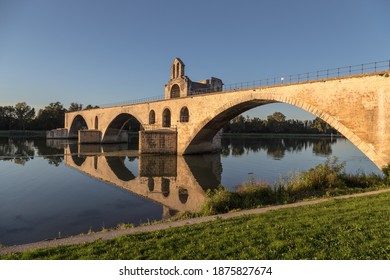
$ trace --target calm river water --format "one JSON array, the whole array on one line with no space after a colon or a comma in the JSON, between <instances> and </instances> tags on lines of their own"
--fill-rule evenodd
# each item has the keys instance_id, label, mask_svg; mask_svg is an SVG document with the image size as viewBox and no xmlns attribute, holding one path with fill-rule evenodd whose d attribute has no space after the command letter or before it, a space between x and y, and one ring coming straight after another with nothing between
<instances>
[{"instance_id":1,"label":"calm river water","mask_svg":"<svg viewBox=\"0 0 390 280\"><path fill-rule=\"evenodd\" d=\"M97 146L93 145L79 146L71 142L40 139L0 138L0 243L6 245L19 244L95 231L125 223L139 224L167 218L181 211L196 211L205 199L205 190L214 188L221 184L230 190L252 177L257 180L273 182L295 170L306 170L323 162L330 156L337 156L341 161L345 161L347 171L353 173L358 171L382 173L377 167L345 138L298 137L224 136L222 140L223 148L221 153L192 156L138 156L136 149L138 139L133 137L131 144Z\"/></svg>"}]
</instances>

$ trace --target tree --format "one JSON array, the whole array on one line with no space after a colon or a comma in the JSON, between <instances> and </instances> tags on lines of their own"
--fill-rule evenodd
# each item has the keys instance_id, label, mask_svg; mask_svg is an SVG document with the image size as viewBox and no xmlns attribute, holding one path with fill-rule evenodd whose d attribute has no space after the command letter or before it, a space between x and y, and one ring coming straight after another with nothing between
<instances>
[{"instance_id":1,"label":"tree","mask_svg":"<svg viewBox=\"0 0 390 280\"><path fill-rule=\"evenodd\" d=\"M271 115L267 116L267 120L268 120L267 126L270 131L270 132L274 132L278 133L279 132L283 132L286 126L286 116L283 114L279 112L276 112Z\"/></svg>"},{"instance_id":2,"label":"tree","mask_svg":"<svg viewBox=\"0 0 390 280\"><path fill-rule=\"evenodd\" d=\"M0 106L0 130L6 130L13 129L16 123L16 121L15 108L12 106L3 106L5 107Z\"/></svg>"},{"instance_id":3,"label":"tree","mask_svg":"<svg viewBox=\"0 0 390 280\"><path fill-rule=\"evenodd\" d=\"M276 112L271 115L267 116L267 120L269 121L284 122L286 121L286 116L280 112Z\"/></svg>"},{"instance_id":4,"label":"tree","mask_svg":"<svg viewBox=\"0 0 390 280\"><path fill-rule=\"evenodd\" d=\"M314 119L312 127L317 130L317 132L322 134L323 133L328 133L331 128L326 122L321 119L317 117L317 118ZM332 130L331 132L333 132Z\"/></svg>"},{"instance_id":5,"label":"tree","mask_svg":"<svg viewBox=\"0 0 390 280\"><path fill-rule=\"evenodd\" d=\"M245 118L241 115L239 115L232 119L230 123L230 128L231 132L236 133L244 132L245 124Z\"/></svg>"},{"instance_id":6,"label":"tree","mask_svg":"<svg viewBox=\"0 0 390 280\"><path fill-rule=\"evenodd\" d=\"M68 110L69 112L78 111L82 110L83 109L83 105L75 102L72 102L70 105L70 106Z\"/></svg>"},{"instance_id":7,"label":"tree","mask_svg":"<svg viewBox=\"0 0 390 280\"><path fill-rule=\"evenodd\" d=\"M18 127L22 129L23 130L25 130L26 126L27 126L31 123L35 116L35 109L26 104L26 102L20 102L15 105L15 113L18 125Z\"/></svg>"},{"instance_id":8,"label":"tree","mask_svg":"<svg viewBox=\"0 0 390 280\"><path fill-rule=\"evenodd\" d=\"M93 109L100 108L99 106L95 106L88 104L90 105L88 105L83 109L85 110L89 109Z\"/></svg>"},{"instance_id":9,"label":"tree","mask_svg":"<svg viewBox=\"0 0 390 280\"><path fill-rule=\"evenodd\" d=\"M60 102L54 102L56 103L51 103L43 109L39 110L37 117L35 121L36 128L48 130L58 128L64 127L64 122L65 114L66 110Z\"/></svg>"}]
</instances>

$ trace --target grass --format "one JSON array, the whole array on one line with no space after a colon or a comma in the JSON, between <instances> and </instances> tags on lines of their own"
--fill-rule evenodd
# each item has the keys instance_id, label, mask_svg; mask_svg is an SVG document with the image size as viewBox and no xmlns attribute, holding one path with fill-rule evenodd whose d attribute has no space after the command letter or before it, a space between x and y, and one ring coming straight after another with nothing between
<instances>
[{"instance_id":1,"label":"grass","mask_svg":"<svg viewBox=\"0 0 390 280\"><path fill-rule=\"evenodd\" d=\"M233 192L221 187L207 193L208 197L201 211L200 215L210 215L245 209L263 207L267 205L284 204L310 199L324 197L328 197L370 191L388 187L389 181L390 167L384 168L384 177L373 173L368 175L363 173L351 174L346 173L345 168L345 163L339 163L337 157L328 158L323 164L320 164L304 172L290 173L287 178L281 178L279 182L276 182L272 185L266 182L256 181L252 178L245 182Z\"/></svg>"},{"instance_id":2,"label":"grass","mask_svg":"<svg viewBox=\"0 0 390 280\"><path fill-rule=\"evenodd\" d=\"M285 209L270 212L260 215L247 216L226 220L219 219L212 222L134 235L124 236L108 241L99 240L89 244L58 247L2 256L6 259L366 259L390 259L390 192L380 194L357 198L334 200L316 205Z\"/></svg>"}]
</instances>

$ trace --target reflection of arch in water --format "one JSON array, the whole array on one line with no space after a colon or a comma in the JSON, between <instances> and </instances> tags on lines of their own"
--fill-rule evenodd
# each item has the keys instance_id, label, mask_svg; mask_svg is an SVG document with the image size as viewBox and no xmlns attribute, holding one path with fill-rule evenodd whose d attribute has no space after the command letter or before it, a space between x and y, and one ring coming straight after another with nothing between
<instances>
[{"instance_id":1,"label":"reflection of arch in water","mask_svg":"<svg viewBox=\"0 0 390 280\"><path fill-rule=\"evenodd\" d=\"M195 179L204 190L209 189L213 189L219 186L221 182L222 166L219 154L206 154L202 155L194 155L182 156L190 169L192 174Z\"/></svg>"},{"instance_id":2,"label":"reflection of arch in water","mask_svg":"<svg viewBox=\"0 0 390 280\"><path fill-rule=\"evenodd\" d=\"M181 203L185 204L188 200L189 194L187 189L183 187L180 187L179 190L179 199Z\"/></svg>"},{"instance_id":3,"label":"reflection of arch in water","mask_svg":"<svg viewBox=\"0 0 390 280\"><path fill-rule=\"evenodd\" d=\"M69 145L69 148L73 162L78 166L82 166L82 165L85 161L86 160L86 156L79 155L78 150L78 145Z\"/></svg>"},{"instance_id":4,"label":"reflection of arch in water","mask_svg":"<svg viewBox=\"0 0 390 280\"><path fill-rule=\"evenodd\" d=\"M148 190L151 192L154 191L155 184L154 182L154 178L152 177L148 177L148 184L147 182L148 186Z\"/></svg>"},{"instance_id":5,"label":"reflection of arch in water","mask_svg":"<svg viewBox=\"0 0 390 280\"><path fill-rule=\"evenodd\" d=\"M106 159L107 163L113 172L118 178L119 179L126 182L132 180L136 178L130 170L125 166L124 161L127 157L119 157L115 156L113 157L107 156Z\"/></svg>"},{"instance_id":6,"label":"reflection of arch in water","mask_svg":"<svg viewBox=\"0 0 390 280\"><path fill-rule=\"evenodd\" d=\"M101 145L102 149L103 152L106 153L118 152L127 151L129 150L129 143L111 143L113 144L105 145Z\"/></svg>"},{"instance_id":7,"label":"reflection of arch in water","mask_svg":"<svg viewBox=\"0 0 390 280\"><path fill-rule=\"evenodd\" d=\"M138 177L127 167L127 159L129 151L114 151L108 153L115 153L115 156L104 153L90 153L85 157L78 158L77 153L73 153L76 158L76 163L72 158L68 145L64 163L102 181L118 186L137 195L144 197L164 206L165 213L189 211L191 212L198 211L203 204L206 197L205 190L198 184L199 178L194 178L192 171L182 156L177 156L173 155L159 157L147 156L141 155L138 160ZM198 162L197 165L204 166L216 166L210 158L204 157L203 162ZM146 166L149 173L141 169ZM72 147L72 151L75 152L77 145ZM216 177L214 169L211 176ZM211 156L218 157L220 156L215 154Z\"/></svg>"},{"instance_id":8,"label":"reflection of arch in water","mask_svg":"<svg viewBox=\"0 0 390 280\"><path fill-rule=\"evenodd\" d=\"M161 190L164 197L168 197L170 193L170 179L166 178L162 178L161 183Z\"/></svg>"}]
</instances>

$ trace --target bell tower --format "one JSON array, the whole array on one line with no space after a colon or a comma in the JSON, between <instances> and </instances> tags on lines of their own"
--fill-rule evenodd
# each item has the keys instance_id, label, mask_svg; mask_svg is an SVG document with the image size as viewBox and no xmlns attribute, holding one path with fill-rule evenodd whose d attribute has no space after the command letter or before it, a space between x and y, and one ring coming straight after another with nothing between
<instances>
[{"instance_id":1,"label":"bell tower","mask_svg":"<svg viewBox=\"0 0 390 280\"><path fill-rule=\"evenodd\" d=\"M184 70L185 66L183 62L178 58L175 58L172 64L171 69L171 80L183 77L184 75Z\"/></svg>"},{"instance_id":2,"label":"bell tower","mask_svg":"<svg viewBox=\"0 0 390 280\"><path fill-rule=\"evenodd\" d=\"M182 61L181 59L176 57L173 62L171 66L170 76L170 80L168 82L165 86L165 99L168 99L182 97L187 96L188 92L188 85L189 79L185 75L185 65Z\"/></svg>"}]
</instances>

